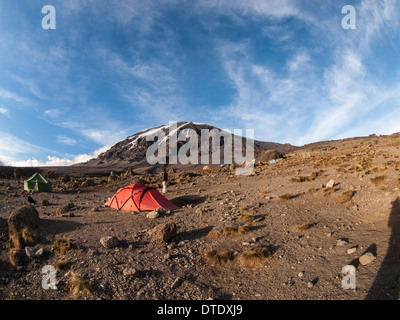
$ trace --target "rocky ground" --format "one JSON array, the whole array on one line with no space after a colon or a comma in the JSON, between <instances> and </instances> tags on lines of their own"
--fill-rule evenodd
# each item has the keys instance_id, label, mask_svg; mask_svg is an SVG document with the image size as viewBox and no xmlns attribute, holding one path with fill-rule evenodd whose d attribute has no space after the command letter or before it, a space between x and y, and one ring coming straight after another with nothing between
<instances>
[{"instance_id":1,"label":"rocky ground","mask_svg":"<svg viewBox=\"0 0 400 320\"><path fill-rule=\"evenodd\" d=\"M41 222L36 232L38 236L16 266L12 264L10 258L8 219L12 212L27 202L22 180L4 177L0 181L0 298L4 300L25 299L83 299L138 300L161 299L177 300L186 299L270 300L279 299L343 299L350 300L373 299L398 299L400 287L400 189L400 134L389 136L373 136L320 143L296 151L295 155L274 164L258 165L251 176L236 176L229 167L187 172L177 172L170 175L171 183L166 197L182 208L153 218L148 218L146 213L119 212L103 206L118 188L133 183L143 183L160 188L160 177L155 175L142 175L106 177L89 177L83 173L68 181L60 174L52 178L53 193L32 193ZM174 223L177 227L177 234L169 242L155 241L148 232L156 226L165 223ZM55 269L56 289L45 289L42 285L45 274L41 271L45 265ZM343 289L346 278L354 281L355 289ZM355 269L349 274L345 274L342 269L350 264ZM104 243L105 237L112 238L116 243Z\"/></svg>"}]
</instances>

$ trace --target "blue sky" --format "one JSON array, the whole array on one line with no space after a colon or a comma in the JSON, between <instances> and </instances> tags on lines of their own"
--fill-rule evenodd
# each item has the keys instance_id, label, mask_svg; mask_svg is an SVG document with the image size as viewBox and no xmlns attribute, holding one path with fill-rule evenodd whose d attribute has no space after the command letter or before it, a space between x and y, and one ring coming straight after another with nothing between
<instances>
[{"instance_id":1,"label":"blue sky","mask_svg":"<svg viewBox=\"0 0 400 320\"><path fill-rule=\"evenodd\" d=\"M79 0L57 1L22 0L18 1L0 0L0 161L5 165L64 165L86 160L126 137L142 130L176 121L192 121L205 123L225 129L254 129L255 139L299 145L318 141L375 134L389 134L400 131L400 2L393 0L332 1L290 0L277 1L247 0L140 0ZM42 7L52 4L56 11L56 29L42 29ZM352 4L356 11L356 29L342 29L342 7Z\"/></svg>"}]
</instances>

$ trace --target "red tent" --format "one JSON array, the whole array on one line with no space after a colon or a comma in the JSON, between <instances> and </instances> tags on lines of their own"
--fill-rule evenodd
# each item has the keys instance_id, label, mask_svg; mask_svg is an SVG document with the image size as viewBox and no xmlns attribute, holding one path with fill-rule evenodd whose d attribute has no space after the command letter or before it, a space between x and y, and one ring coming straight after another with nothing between
<instances>
[{"instance_id":1,"label":"red tent","mask_svg":"<svg viewBox=\"0 0 400 320\"><path fill-rule=\"evenodd\" d=\"M152 211L158 208L162 208L165 210L175 210L180 208L175 205L162 195L160 192L153 188L144 185L138 184L133 184L119 189L112 198L105 203L105 205L118 210L127 211Z\"/></svg>"}]
</instances>

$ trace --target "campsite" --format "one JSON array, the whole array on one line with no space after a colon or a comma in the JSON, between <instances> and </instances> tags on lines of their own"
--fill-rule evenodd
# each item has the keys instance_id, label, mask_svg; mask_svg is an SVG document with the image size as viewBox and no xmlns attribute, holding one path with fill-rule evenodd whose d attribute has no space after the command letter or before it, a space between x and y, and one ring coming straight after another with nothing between
<instances>
[{"instance_id":1,"label":"campsite","mask_svg":"<svg viewBox=\"0 0 400 320\"><path fill-rule=\"evenodd\" d=\"M229 165L187 170L183 167L170 170L168 192L161 194L160 172L144 173L134 168L96 167L63 167L39 168L38 180L51 182L52 191L24 190L24 182L36 173L33 168L14 176L12 168L2 167L0 175L0 298L4 300L46 299L57 300L85 299L94 300L207 300L340 299L352 300L375 299L399 299L399 241L398 234L400 211L399 193L400 135L372 136L316 143L300 148L286 157L257 163L252 174L247 176L236 176ZM37 214L33 230L11 230L10 216L22 208ZM350 274L343 272L345 266L352 266L356 287L345 289ZM42 286L46 270L54 270L54 286ZM26 201L29 194L37 204ZM128 210L120 210L124 204L129 204Z\"/></svg>"}]
</instances>

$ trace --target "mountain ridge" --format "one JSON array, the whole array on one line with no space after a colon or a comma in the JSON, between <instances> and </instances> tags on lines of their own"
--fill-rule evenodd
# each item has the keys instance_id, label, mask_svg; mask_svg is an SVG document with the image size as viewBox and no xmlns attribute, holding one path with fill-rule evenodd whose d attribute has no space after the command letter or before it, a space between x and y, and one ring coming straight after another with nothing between
<instances>
[{"instance_id":1,"label":"mountain ridge","mask_svg":"<svg viewBox=\"0 0 400 320\"><path fill-rule=\"evenodd\" d=\"M193 134L197 134L197 149L200 150L204 145L204 141L200 140L203 132L209 133L211 138L219 134L233 141L237 141L242 140L242 154L246 154L246 137L235 135L229 132L207 124L185 121L181 122L171 123L144 130L129 136L123 140L119 141L106 151L102 153L95 158L78 165L83 166L88 166L122 168L126 168L131 167L135 169L143 169L148 171L154 169L154 165L149 164L146 158L146 154L152 144L156 141L161 145L165 143L166 150L169 150L169 143L175 133L177 145L177 152L191 139L188 136L188 141L182 141L177 137L184 135ZM296 147L289 144L284 144L273 142L268 142L250 139L254 141L254 158L263 151L268 150L277 150L284 153ZM171 167L181 168L184 166L191 169L200 167L206 164L202 163L191 164L183 164L179 162L168 165ZM220 163L210 162L210 165L219 165L224 163L223 157L225 150L225 139L220 138ZM155 140L153 136L157 136L160 140ZM208 154L211 158L211 146ZM167 155L170 152L166 151Z\"/></svg>"}]
</instances>

